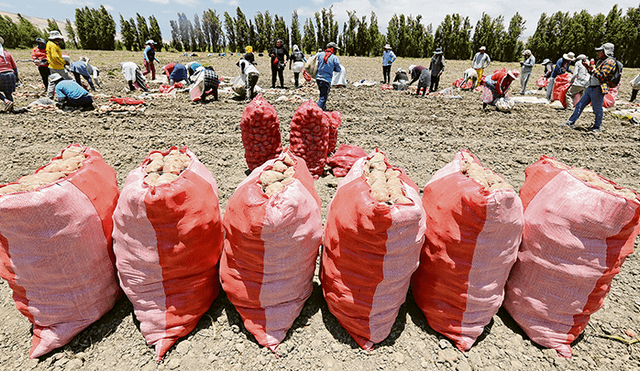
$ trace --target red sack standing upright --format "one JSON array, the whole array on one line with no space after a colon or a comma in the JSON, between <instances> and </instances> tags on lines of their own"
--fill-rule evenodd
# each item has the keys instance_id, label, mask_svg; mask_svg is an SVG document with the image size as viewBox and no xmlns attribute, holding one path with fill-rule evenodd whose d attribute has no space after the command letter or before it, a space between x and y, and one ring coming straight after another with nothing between
<instances>
[{"instance_id":1,"label":"red sack standing upright","mask_svg":"<svg viewBox=\"0 0 640 371\"><path fill-rule=\"evenodd\" d=\"M174 147L164 152L154 151L143 161L142 165L129 173L113 217L114 223L114 246L120 283L133 305L135 314L140 323L140 329L148 344L154 345L158 362L174 343L194 329L202 315L207 311L219 292L218 264L224 237L216 182L212 175L186 147L179 150ZM171 170L169 161L161 164L164 174L173 174L169 182L157 181L151 182L151 169L155 166L156 156L162 158L177 152L186 160L181 165L188 165L182 172Z\"/></svg>"},{"instance_id":2,"label":"red sack standing upright","mask_svg":"<svg viewBox=\"0 0 640 371\"><path fill-rule=\"evenodd\" d=\"M334 152L336 148L338 133L338 129L341 125L341 113L337 111L325 111L324 114L327 119L328 119L330 124L329 129L329 135L327 147L327 155L328 155Z\"/></svg>"},{"instance_id":3,"label":"red sack standing upright","mask_svg":"<svg viewBox=\"0 0 640 371\"><path fill-rule=\"evenodd\" d=\"M100 318L114 306L121 293L117 283L113 256L111 232L113 228L112 217L119 194L115 170L107 164L95 149L78 145L70 145L80 149L85 158L77 170L63 178L30 191L4 194L0 197L0 276L7 281L12 290L17 309L33 324L32 346L29 357L36 358L66 344L78 333ZM66 154L66 149L51 161L62 159ZM43 171L44 165L35 172Z\"/></svg>"},{"instance_id":4,"label":"red sack standing upright","mask_svg":"<svg viewBox=\"0 0 640 371\"><path fill-rule=\"evenodd\" d=\"M421 255L419 268L412 277L412 293L417 304L425 315L431 328L452 340L461 351L468 350L499 309L503 301L505 284L510 270L515 262L524 224L522 203L513 188L500 177L482 166L477 158L467 150L462 150L454 156L454 160L435 173L424 189L422 202L427 216L427 227L425 243Z\"/></svg>"},{"instance_id":5,"label":"red sack standing upright","mask_svg":"<svg viewBox=\"0 0 640 371\"><path fill-rule=\"evenodd\" d=\"M293 154L304 159L311 173L316 180L323 174L326 161L329 142L329 137L331 122L314 101L308 100L299 107L294 114L291 121L290 138L290 148Z\"/></svg>"},{"instance_id":6,"label":"red sack standing upright","mask_svg":"<svg viewBox=\"0 0 640 371\"><path fill-rule=\"evenodd\" d=\"M418 266L420 251L424 238L426 216L420 200L417 186L402 169L390 165L383 153L376 150L367 157L359 159L340 183L328 210L320 276L324 296L329 309L358 345L367 350L373 349L373 345L382 341L388 336L402 304L406 299L411 276ZM403 193L395 202L380 202L376 193L378 180L372 181L373 169L396 175L394 181Z\"/></svg>"},{"instance_id":7,"label":"red sack standing upright","mask_svg":"<svg viewBox=\"0 0 640 371\"><path fill-rule=\"evenodd\" d=\"M268 160L277 157L282 151L280 128L280 124L274 107L259 94L246 106L243 112L240 124L243 145L245 149L245 157L249 170L253 170Z\"/></svg>"},{"instance_id":8,"label":"red sack standing upright","mask_svg":"<svg viewBox=\"0 0 640 371\"><path fill-rule=\"evenodd\" d=\"M229 299L243 319L245 327L254 335L258 343L269 348L274 352L299 314L307 298L311 295L313 287L312 282L317 257L322 239L321 201L314 188L314 182L303 160L292 155L288 151L253 171L238 187L228 202L224 218L226 237L220 265L221 283Z\"/></svg>"},{"instance_id":9,"label":"red sack standing upright","mask_svg":"<svg viewBox=\"0 0 640 371\"><path fill-rule=\"evenodd\" d=\"M640 230L640 203L635 192L618 186L614 183L588 170L572 168L543 155L539 161L527 167L525 180L520 193L525 209L524 213L525 227L518 258L508 279L504 304L506 310L534 342L556 350L562 357L570 357L572 353L570 345L585 329L592 314L601 308L615 276L628 255L632 253L635 240Z\"/></svg>"}]
</instances>

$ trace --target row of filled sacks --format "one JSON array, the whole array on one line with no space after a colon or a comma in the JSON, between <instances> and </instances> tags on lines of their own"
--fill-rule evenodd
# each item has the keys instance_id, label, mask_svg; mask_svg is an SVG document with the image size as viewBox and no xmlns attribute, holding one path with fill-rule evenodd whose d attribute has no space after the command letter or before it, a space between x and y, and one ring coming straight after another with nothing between
<instances>
[{"instance_id":1,"label":"row of filled sacks","mask_svg":"<svg viewBox=\"0 0 640 371\"><path fill-rule=\"evenodd\" d=\"M390 165L384 154L377 150L356 162L340 185L328 209L321 269L322 288L330 310L361 347L369 349L388 335L412 279L414 297L433 328L454 340L460 349L468 349L503 302L503 287L523 238L521 257L509 280L513 299L504 305L535 342L566 352L569 342L583 330L589 315L600 307L612 279L630 250L637 232L638 216L625 219L625 213L611 225L623 225L613 241L624 241L624 249L599 244L591 254L606 252L607 274L597 277L598 291L590 292L582 308L574 296L567 303L550 300L568 295L552 291L576 287L572 280L584 281L583 277L559 276L549 288L543 285L549 263L527 259L526 209L537 203L528 201L549 183L550 174L563 174L609 202L604 205L612 208L615 201L637 211L636 195L588 172L577 172L547 157L527 169L527 180L522 189L525 208L513 189L501 178L484 167L467 151L461 151L450 164L436 173L419 198L418 189L402 169ZM115 191L107 208L98 206L101 195L86 195L94 202L94 209L104 209L100 232L110 237L109 209L114 215L115 256L121 285L132 302L147 343L155 345L158 360L181 337L189 333L219 293L217 264L220 257L220 281L229 298L258 342L275 351L311 293L314 266L323 237L319 198L314 189L312 177L303 160L286 151L253 171L229 200L223 222L220 216L215 179L190 151L174 149L152 153L130 173L118 201L114 170L104 172L104 163L97 152L85 148L85 156L94 159L56 185L72 180L100 164L94 171L111 174L89 190L112 186ZM46 328L52 335L42 336L34 330L34 358L64 344L114 305L118 290L113 275L106 274L113 296L95 290L96 299L110 298L99 314L81 321L84 312L75 310L73 299L65 310L47 307L31 294L54 281L58 290L81 291L72 279L58 276L51 280L38 278L27 284L23 270L58 272L55 260L45 268L27 263L46 254L67 255L74 259L88 247L77 240L71 252L63 249L68 242L52 245L43 239L23 251L12 242L20 241L21 235L7 233L5 208L20 212L25 198L36 203L45 200L40 192L57 192L59 187L45 187L37 191L0 196L3 277L9 281L18 307L38 328ZM549 305L579 321L559 342L546 341L563 331L554 329L555 317L546 318ZM92 261L65 263L71 270L96 272ZM576 185L558 192L556 183L549 189L561 198L574 197ZM566 254L578 264L586 259L579 248ZM43 212L42 228L51 233L47 217L61 214ZM541 321L550 321L542 335L533 333ZM36 227L22 223L22 236L33 232ZM108 241L98 248L108 259L110 248ZM64 310L70 314L60 322L53 318ZM572 198L577 205L598 198ZM47 303L59 301L61 295L53 292ZM78 239L78 231L71 229L67 239ZM610 241L606 230L596 237ZM534 234L530 243L540 243L541 237ZM537 201L544 204L550 197L544 194ZM558 248L542 253L545 259ZM79 325L68 331L69 323ZM73 283L67 288L58 282ZM560 217L571 220L572 213Z\"/></svg>"}]
</instances>

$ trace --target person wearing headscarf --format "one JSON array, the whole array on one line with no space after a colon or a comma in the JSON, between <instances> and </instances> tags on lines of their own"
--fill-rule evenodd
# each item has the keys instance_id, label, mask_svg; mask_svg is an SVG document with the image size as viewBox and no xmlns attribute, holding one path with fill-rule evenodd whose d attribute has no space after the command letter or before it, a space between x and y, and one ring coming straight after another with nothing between
<instances>
[{"instance_id":1,"label":"person wearing headscarf","mask_svg":"<svg viewBox=\"0 0 640 371\"><path fill-rule=\"evenodd\" d=\"M383 80L382 83L385 84L390 84L391 80L390 75L391 68L393 63L396 59L396 56L392 50L390 44L386 44L384 47L384 51L382 57Z\"/></svg>"},{"instance_id":2,"label":"person wearing headscarf","mask_svg":"<svg viewBox=\"0 0 640 371\"><path fill-rule=\"evenodd\" d=\"M237 62L237 66L241 68L240 69L245 81L245 85L246 95L245 100L249 101L253 98L255 86L256 86L259 78L259 71L255 66L255 62L245 59L246 54ZM246 53L251 55L253 58L253 53Z\"/></svg>"},{"instance_id":3,"label":"person wearing headscarf","mask_svg":"<svg viewBox=\"0 0 640 371\"><path fill-rule=\"evenodd\" d=\"M590 77L589 73L586 68L582 62L588 59L585 54L581 54L576 57L576 61L573 75L571 81L570 80L571 85L567 91L566 95L567 107L573 109L578 102L576 98L577 94L583 94L589 84Z\"/></svg>"},{"instance_id":4,"label":"person wearing headscarf","mask_svg":"<svg viewBox=\"0 0 640 371\"><path fill-rule=\"evenodd\" d=\"M125 80L130 91L138 90L142 90L148 93L149 89L147 85L146 80L141 70L137 64L133 62L122 62L120 64Z\"/></svg>"},{"instance_id":5,"label":"person wearing headscarf","mask_svg":"<svg viewBox=\"0 0 640 371\"><path fill-rule=\"evenodd\" d=\"M508 91L513 81L519 77L519 71L515 70L508 71L502 70L486 77L482 95L480 96L483 103L483 110L489 105L494 105L497 99L508 97Z\"/></svg>"},{"instance_id":6,"label":"person wearing headscarf","mask_svg":"<svg viewBox=\"0 0 640 371\"><path fill-rule=\"evenodd\" d=\"M201 64L195 61L191 61L186 63L185 66L187 69L189 81L191 83L195 82L195 74L199 67L203 67Z\"/></svg>"},{"instance_id":7,"label":"person wearing headscarf","mask_svg":"<svg viewBox=\"0 0 640 371\"><path fill-rule=\"evenodd\" d=\"M145 46L143 53L143 58L145 69L143 73L145 76L150 73L151 73L152 80L155 80L155 76L156 72L154 61L160 62L155 55L156 51L155 50L155 41L151 39L146 41Z\"/></svg>"},{"instance_id":8,"label":"person wearing headscarf","mask_svg":"<svg viewBox=\"0 0 640 371\"><path fill-rule=\"evenodd\" d=\"M48 79L54 84L56 97L56 105L60 108L68 107L89 109L93 109L93 100L91 96L82 86L75 81L71 80L64 80L60 74L52 74Z\"/></svg>"},{"instance_id":9,"label":"person wearing headscarf","mask_svg":"<svg viewBox=\"0 0 640 371\"><path fill-rule=\"evenodd\" d=\"M554 69L551 75L548 79L548 83L546 93L546 98L548 101L552 101L552 96L555 79L557 76L568 72L571 73L570 67L571 63L575 60L575 54L572 52L570 52L565 54L557 61Z\"/></svg>"},{"instance_id":10,"label":"person wearing headscarf","mask_svg":"<svg viewBox=\"0 0 640 371\"><path fill-rule=\"evenodd\" d=\"M89 65L88 60L89 62L89 57L81 57L80 60L76 61L70 64L70 71L74 74L75 80L78 84L82 85L81 80L82 75L87 81L92 90L96 91L95 85L92 79L93 71L93 67Z\"/></svg>"},{"instance_id":11,"label":"person wearing headscarf","mask_svg":"<svg viewBox=\"0 0 640 371\"><path fill-rule=\"evenodd\" d=\"M275 88L276 81L276 77L280 80L280 88L284 88L284 81L283 70L286 65L286 61L288 54L282 40L278 39L275 44L275 46L270 49L269 54L271 60L272 82L271 88Z\"/></svg>"},{"instance_id":12,"label":"person wearing headscarf","mask_svg":"<svg viewBox=\"0 0 640 371\"><path fill-rule=\"evenodd\" d=\"M616 70L617 66L614 56L614 44L610 43L605 43L601 46L596 48L598 60L594 66L587 62L586 59L581 62L585 67L590 75L589 85L580 99L568 121L564 124L572 128L586 106L592 104L595 121L593 125L586 130L596 132L600 132L603 116L603 101L604 97L609 91L609 83Z\"/></svg>"},{"instance_id":13,"label":"person wearing headscarf","mask_svg":"<svg viewBox=\"0 0 640 371\"><path fill-rule=\"evenodd\" d=\"M329 42L326 46L325 51L317 53L318 68L316 80L319 90L319 99L317 103L320 108L324 111L326 111L326 103L330 91L331 83L333 76L333 72L340 72L342 69L338 58L335 54L339 47L335 42Z\"/></svg>"},{"instance_id":14,"label":"person wearing headscarf","mask_svg":"<svg viewBox=\"0 0 640 371\"><path fill-rule=\"evenodd\" d=\"M440 77L444 70L445 66L445 62L442 49L441 48L437 48L434 53L431 59L430 66L429 68L431 72L430 92L434 92L438 90L439 83Z\"/></svg>"},{"instance_id":15,"label":"person wearing headscarf","mask_svg":"<svg viewBox=\"0 0 640 371\"><path fill-rule=\"evenodd\" d=\"M49 64L47 60L46 48L46 44L44 39L40 38L35 38L36 46L32 49L31 56L34 63L38 68L44 86L45 92L48 85L48 76L50 75Z\"/></svg>"},{"instance_id":16,"label":"person wearing headscarf","mask_svg":"<svg viewBox=\"0 0 640 371\"><path fill-rule=\"evenodd\" d=\"M289 68L291 69L293 64L294 82L296 88L299 88L299 77L300 73L304 67L304 63L307 61L304 55L299 49L298 45L293 45L291 54L289 57Z\"/></svg>"},{"instance_id":17,"label":"person wearing headscarf","mask_svg":"<svg viewBox=\"0 0 640 371\"><path fill-rule=\"evenodd\" d=\"M10 53L3 48L4 40L1 36L0 39L0 98L4 104L4 110L9 111L13 110L13 97L12 95L15 90L16 84L18 77L18 71L17 66Z\"/></svg>"},{"instance_id":18,"label":"person wearing headscarf","mask_svg":"<svg viewBox=\"0 0 640 371\"><path fill-rule=\"evenodd\" d=\"M422 66L411 65L407 68L411 76L411 81L407 84L411 86L414 82L418 81L422 71L426 69L426 67Z\"/></svg>"},{"instance_id":19,"label":"person wearing headscarf","mask_svg":"<svg viewBox=\"0 0 640 371\"><path fill-rule=\"evenodd\" d=\"M521 68L521 74L520 78L521 88L521 95L525 94L527 84L529 79L532 72L533 67L535 64L535 58L529 49L523 51L524 60L520 62Z\"/></svg>"},{"instance_id":20,"label":"person wearing headscarf","mask_svg":"<svg viewBox=\"0 0 640 371\"><path fill-rule=\"evenodd\" d=\"M188 76L187 70L186 66L176 62L174 62L164 66L163 70L169 81L169 85L173 85L177 82L184 81L182 80L187 80Z\"/></svg>"},{"instance_id":21,"label":"person wearing headscarf","mask_svg":"<svg viewBox=\"0 0 640 371\"><path fill-rule=\"evenodd\" d=\"M472 90L476 86L478 81L478 77L477 73L475 69L471 67L464 71L464 74L462 82L460 86L462 90ZM470 79L472 82L472 87L467 89L463 88L467 83Z\"/></svg>"},{"instance_id":22,"label":"person wearing headscarf","mask_svg":"<svg viewBox=\"0 0 640 371\"><path fill-rule=\"evenodd\" d=\"M476 69L477 77L477 82L481 84L484 69L488 67L491 62L490 56L486 53L486 47L482 45L472 59L472 68ZM475 83L472 89L475 89L476 86Z\"/></svg>"}]
</instances>

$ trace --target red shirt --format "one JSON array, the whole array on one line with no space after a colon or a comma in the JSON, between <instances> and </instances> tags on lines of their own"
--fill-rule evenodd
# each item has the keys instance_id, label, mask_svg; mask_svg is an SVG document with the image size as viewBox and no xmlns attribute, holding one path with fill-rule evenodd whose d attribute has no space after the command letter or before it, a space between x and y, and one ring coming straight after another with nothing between
<instances>
[{"instance_id":1,"label":"red shirt","mask_svg":"<svg viewBox=\"0 0 640 371\"><path fill-rule=\"evenodd\" d=\"M41 49L37 46L32 49L32 50L31 54L32 60L42 60L46 61L47 57L46 52L46 48ZM46 67L48 66L48 62L43 63L39 62L41 63L36 62L37 67L38 66Z\"/></svg>"},{"instance_id":2,"label":"red shirt","mask_svg":"<svg viewBox=\"0 0 640 371\"><path fill-rule=\"evenodd\" d=\"M177 63L173 62L164 67L163 69L168 79L171 74L176 64Z\"/></svg>"},{"instance_id":3,"label":"red shirt","mask_svg":"<svg viewBox=\"0 0 640 371\"><path fill-rule=\"evenodd\" d=\"M4 59L0 54L0 73L9 72L7 71L12 71L16 72L17 71L17 67L12 57L6 49L4 51Z\"/></svg>"}]
</instances>

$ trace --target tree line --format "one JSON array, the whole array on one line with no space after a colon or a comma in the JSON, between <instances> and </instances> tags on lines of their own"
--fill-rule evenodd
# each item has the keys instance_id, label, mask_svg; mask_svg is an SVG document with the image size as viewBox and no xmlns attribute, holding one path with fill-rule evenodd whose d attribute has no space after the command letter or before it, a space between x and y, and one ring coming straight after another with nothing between
<instances>
[{"instance_id":1,"label":"tree line","mask_svg":"<svg viewBox=\"0 0 640 371\"><path fill-rule=\"evenodd\" d=\"M161 51L163 47L175 51L212 52L241 52L250 44L256 52L267 51L279 38L287 46L297 45L308 54L323 48L329 42L337 42L341 49L339 54L353 56L381 56L384 44L390 44L397 56L423 58L431 56L435 49L441 47L446 59L469 59L481 46L485 46L492 59L510 62L520 60L523 49L528 48L538 59L549 58L554 61L567 51L592 56L594 48L607 41L616 45L615 54L626 66L640 67L640 7L631 7L624 11L614 4L609 13L592 15L585 10L571 14L564 12L541 15L533 35L525 42L520 39L525 29L525 20L516 12L506 25L503 15L493 18L484 12L474 26L468 17L457 14L447 15L436 28L422 23L422 16L393 15L388 23L386 34L381 33L376 13L360 16L354 11L347 11L348 19L340 26L334 15L332 7L324 8L302 22L294 10L288 25L283 16L258 11L253 18L246 16L238 6L234 14L207 9L201 15L195 14L191 21L184 13L178 13L178 20L170 20L171 40L167 45L162 45L162 35L156 18L152 15L146 18L137 13L135 18L124 19L120 14L121 40L115 40L116 22L103 5L96 9L87 7L76 9L75 26L67 18L65 30L69 36L67 41L76 48L112 50L116 49L141 50L146 40L153 39ZM48 37L48 31L59 28L54 20L48 20L48 27L41 31L18 13L19 20L16 24L8 17L0 17L0 32L5 38L5 48L31 48L36 37Z\"/></svg>"}]
</instances>

